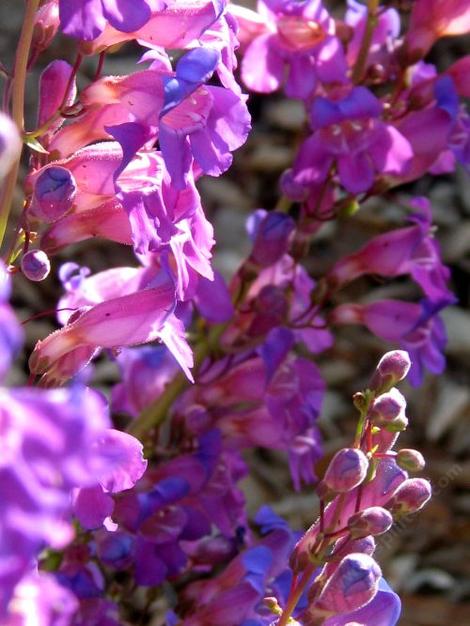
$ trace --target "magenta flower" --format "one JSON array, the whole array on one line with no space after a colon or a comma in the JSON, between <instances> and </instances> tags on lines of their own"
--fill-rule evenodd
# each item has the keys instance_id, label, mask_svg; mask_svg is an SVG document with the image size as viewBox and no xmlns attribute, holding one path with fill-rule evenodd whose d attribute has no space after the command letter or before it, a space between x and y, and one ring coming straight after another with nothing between
<instances>
[{"instance_id":1,"label":"magenta flower","mask_svg":"<svg viewBox=\"0 0 470 626\"><path fill-rule=\"evenodd\" d=\"M242 39L250 41L242 60L242 80L250 90L267 93L277 90L284 82L286 68L288 73L285 89L288 96L305 99L313 95L318 81L324 83L346 82L346 64L341 44L335 36L335 23L320 0L303 0L297 3L290 0L260 0L258 7L260 17L253 14L252 19L245 10L241 21Z\"/></svg>"},{"instance_id":2,"label":"magenta flower","mask_svg":"<svg viewBox=\"0 0 470 626\"><path fill-rule=\"evenodd\" d=\"M165 3L158 0L59 0L59 12L61 29L64 33L83 40L92 40L97 38L108 23L119 31L130 32L136 31L147 23L151 16L151 10L161 10L165 9Z\"/></svg>"},{"instance_id":3,"label":"magenta flower","mask_svg":"<svg viewBox=\"0 0 470 626\"><path fill-rule=\"evenodd\" d=\"M440 37L464 34L470 31L470 8L466 0L450 0L444 3L440 0L418 0L413 3L410 24L405 41L406 51L411 64L426 55L430 48Z\"/></svg>"},{"instance_id":4,"label":"magenta flower","mask_svg":"<svg viewBox=\"0 0 470 626\"><path fill-rule=\"evenodd\" d=\"M396 230L374 237L357 252L343 258L335 264L328 276L333 285L340 287L365 274L375 274L386 277L394 277L409 273L423 290L427 298L433 302L452 297L447 285L450 273L447 267L442 264L439 247L432 234L432 218L429 202L424 198L415 198L409 203L420 211L410 216L410 221L415 222L414 226Z\"/></svg>"},{"instance_id":5,"label":"magenta flower","mask_svg":"<svg viewBox=\"0 0 470 626\"><path fill-rule=\"evenodd\" d=\"M152 12L149 20L135 32L125 32L112 26L110 20L106 25L104 31L93 41L87 42L86 48L87 54L94 54L110 46L132 40L137 40L142 44L154 49L156 44L162 48L169 49L185 49L198 45L201 38L208 29L215 24L224 11L226 0L167 0L163 3L158 0L146 0L147 4L151 3ZM164 9L160 8L164 4ZM130 4L129 0L125 2ZM140 0L140 4L144 3Z\"/></svg>"},{"instance_id":6,"label":"magenta flower","mask_svg":"<svg viewBox=\"0 0 470 626\"><path fill-rule=\"evenodd\" d=\"M454 302L454 298L433 302L424 300L419 304L395 300L383 300L364 305L354 304L342 304L333 311L331 321L340 324L363 324L373 333L384 340L399 344L400 348L409 352L412 363L409 376L410 383L414 386L419 386L422 381L425 368L435 374L439 374L444 370L445 364L444 348L447 342L447 335L443 322L437 314L443 308Z\"/></svg>"},{"instance_id":7,"label":"magenta flower","mask_svg":"<svg viewBox=\"0 0 470 626\"><path fill-rule=\"evenodd\" d=\"M355 194L367 191L374 183L376 176L387 174L400 174L405 171L413 155L412 148L406 138L392 125L381 121L382 104L366 87L354 87L347 96L336 102L319 96L315 99L310 110L310 119L314 132L302 145L293 167L293 179L297 184L307 187L325 181L332 166L336 165L340 182L347 191Z\"/></svg>"},{"instance_id":8,"label":"magenta flower","mask_svg":"<svg viewBox=\"0 0 470 626\"><path fill-rule=\"evenodd\" d=\"M72 316L64 328L54 332L45 339L37 343L29 361L31 372L41 376L44 384L50 385L64 382L84 368L101 348L115 348L142 344L159 339L165 343L191 380L192 354L184 336L184 328L181 322L174 314L176 303L174 284L165 274L155 275L155 271L129 268L117 268L84 280L81 287L82 293L73 294L63 299L59 307L77 308L77 313ZM92 284L96 290L88 292Z\"/></svg>"}]
</instances>

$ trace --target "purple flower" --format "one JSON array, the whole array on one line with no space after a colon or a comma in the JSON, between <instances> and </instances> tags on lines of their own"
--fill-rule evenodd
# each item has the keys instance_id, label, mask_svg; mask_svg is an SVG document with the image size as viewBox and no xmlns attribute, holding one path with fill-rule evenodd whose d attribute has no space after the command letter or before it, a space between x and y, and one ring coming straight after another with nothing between
<instances>
[{"instance_id":1,"label":"purple flower","mask_svg":"<svg viewBox=\"0 0 470 626\"><path fill-rule=\"evenodd\" d=\"M289 247L291 236L295 228L295 222L289 215L275 211L269 212L260 209L251 216L251 222L248 226L248 230L252 232L251 236L253 240L253 248L250 259L261 267L267 267L279 261L282 256L287 253Z\"/></svg>"},{"instance_id":2,"label":"purple flower","mask_svg":"<svg viewBox=\"0 0 470 626\"><path fill-rule=\"evenodd\" d=\"M352 448L343 448L337 452L329 464L325 473L324 481L328 488L335 492L342 493L350 491L362 483L366 476L369 466L369 462L366 456L360 449Z\"/></svg>"},{"instance_id":3,"label":"purple flower","mask_svg":"<svg viewBox=\"0 0 470 626\"><path fill-rule=\"evenodd\" d=\"M229 89L204 85L215 66L219 56L214 49L201 49L196 56L196 51L192 51L183 56L177 64L175 77L164 80L164 104L160 113L159 136L161 151L174 185L181 189L185 187L186 181L193 159L204 173L217 177L228 168L232 161L231 152L241 146L245 141L250 129L250 117L245 103L246 97Z\"/></svg>"},{"instance_id":4,"label":"purple flower","mask_svg":"<svg viewBox=\"0 0 470 626\"><path fill-rule=\"evenodd\" d=\"M418 209L417 213L411 215L410 219L415 225L405 228L396 230L374 237L358 251L341 259L328 274L328 278L334 285L339 287L365 274L377 274L381 276L392 277L408 274L417 282L431 301L438 301L452 296L447 285L450 273L447 267L443 265L438 245L432 235L432 218L429 203L425 198L414 198L410 204Z\"/></svg>"},{"instance_id":5,"label":"purple flower","mask_svg":"<svg viewBox=\"0 0 470 626\"><path fill-rule=\"evenodd\" d=\"M30 250L21 258L21 269L25 277L32 281L42 281L47 277L50 271L50 260L46 253L42 250Z\"/></svg>"},{"instance_id":6,"label":"purple flower","mask_svg":"<svg viewBox=\"0 0 470 626\"><path fill-rule=\"evenodd\" d=\"M2 621L2 626L28 626L33 615L36 626L70 626L72 619L78 608L78 602L74 594L60 585L52 574L31 572L22 579L16 587L8 613Z\"/></svg>"},{"instance_id":7,"label":"purple flower","mask_svg":"<svg viewBox=\"0 0 470 626\"><path fill-rule=\"evenodd\" d=\"M395 127L380 120L383 105L366 87L354 87L347 96L340 100L333 101L320 96L315 99L310 110L310 119L314 132L302 145L293 168L293 175L295 182L306 187L326 180L331 167L336 164L340 182L347 191L355 194L365 192L373 185L376 175L389 174L400 174L405 170L413 154L410 144Z\"/></svg>"},{"instance_id":8,"label":"purple flower","mask_svg":"<svg viewBox=\"0 0 470 626\"><path fill-rule=\"evenodd\" d=\"M165 5L157 0L59 0L60 22L62 30L65 34L84 40L92 40L98 37L108 23L119 31L132 32L142 27L151 18L151 10L163 9Z\"/></svg>"},{"instance_id":9,"label":"purple flower","mask_svg":"<svg viewBox=\"0 0 470 626\"><path fill-rule=\"evenodd\" d=\"M69 542L74 534L69 522L72 488L80 486L93 485L108 470L108 463L98 442L109 426L107 411L102 398L86 389L74 388L66 390L45 391L32 389L0 390L0 403L3 421L4 444L2 466L0 472L0 491L2 503L0 578L2 593L0 599L0 613L5 611L14 587L25 574L40 550L47 544L59 549Z\"/></svg>"},{"instance_id":10,"label":"purple flower","mask_svg":"<svg viewBox=\"0 0 470 626\"><path fill-rule=\"evenodd\" d=\"M2 380L8 371L12 361L18 353L23 342L23 334L22 329L8 303L6 303L10 294L10 279L5 267L0 261L0 380Z\"/></svg>"},{"instance_id":11,"label":"purple flower","mask_svg":"<svg viewBox=\"0 0 470 626\"><path fill-rule=\"evenodd\" d=\"M324 610L328 614L333 615L355 611L368 603L374 598L378 590L379 579L381 578L381 570L373 558L367 554L351 553L343 558L337 566L321 591L319 596L312 607L308 607L307 613L315 615L317 609L320 609L320 616Z\"/></svg>"},{"instance_id":12,"label":"purple flower","mask_svg":"<svg viewBox=\"0 0 470 626\"><path fill-rule=\"evenodd\" d=\"M47 222L52 222L56 221L65 215L72 207L77 191L77 187L72 173L66 167L56 166L53 165L43 169L35 181L34 194L34 198L31 210L36 216Z\"/></svg>"},{"instance_id":13,"label":"purple flower","mask_svg":"<svg viewBox=\"0 0 470 626\"><path fill-rule=\"evenodd\" d=\"M329 618L324 622L324 626L347 626L352 623L361 624L365 626L396 626L401 612L401 603L398 595L392 591L384 578L380 578L379 583L378 590L372 601L371 601L363 607L346 615L340 615Z\"/></svg>"},{"instance_id":14,"label":"purple flower","mask_svg":"<svg viewBox=\"0 0 470 626\"><path fill-rule=\"evenodd\" d=\"M247 39L252 39L245 52L242 63L242 79L250 90L267 93L277 90L283 84L286 68L288 73L285 89L288 96L296 98L306 99L314 93L318 81L326 83L346 82L346 64L341 44L335 36L335 22L319 0L304 0L300 2L294 2L290 0L266 0L259 3L261 17L253 15L255 37L247 35ZM249 14L244 13L245 23Z\"/></svg>"},{"instance_id":15,"label":"purple flower","mask_svg":"<svg viewBox=\"0 0 470 626\"><path fill-rule=\"evenodd\" d=\"M444 370L445 364L444 350L447 342L447 336L444 324L437 314L443 308L453 303L455 299L451 298L435 302L424 300L419 304L395 300L382 300L365 305L349 304L340 305L333 311L331 319L332 323L349 324L363 324L373 333L384 340L399 344L400 348L408 352L412 363L409 375L410 383L414 386L419 386L422 381L425 368L435 374L440 374Z\"/></svg>"},{"instance_id":16,"label":"purple flower","mask_svg":"<svg viewBox=\"0 0 470 626\"><path fill-rule=\"evenodd\" d=\"M214 271L214 279L210 280L204 277L200 277L197 285L194 302L200 314L208 321L214 323L222 323L227 322L234 316L234 309L229 291L226 283L223 277L218 271Z\"/></svg>"},{"instance_id":17,"label":"purple flower","mask_svg":"<svg viewBox=\"0 0 470 626\"><path fill-rule=\"evenodd\" d=\"M127 413L135 417L147 406L159 397L165 387L174 377L179 369L176 362L167 349L161 346L129 349L123 349L118 356L117 360L121 373L121 382L115 385L112 390L112 405L114 411Z\"/></svg>"}]
</instances>

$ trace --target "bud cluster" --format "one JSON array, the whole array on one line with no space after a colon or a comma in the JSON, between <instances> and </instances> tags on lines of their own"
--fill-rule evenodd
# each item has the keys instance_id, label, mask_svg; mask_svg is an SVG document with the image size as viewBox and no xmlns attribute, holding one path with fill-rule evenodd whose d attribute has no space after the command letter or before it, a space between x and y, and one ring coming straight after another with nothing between
<instances>
[{"instance_id":1,"label":"bud cluster","mask_svg":"<svg viewBox=\"0 0 470 626\"><path fill-rule=\"evenodd\" d=\"M381 570L373 557L375 546L374 538L387 532L396 520L420 510L431 496L431 484L423 478L409 478L404 468L416 472L423 468L425 462L418 451L406 449L395 451L394 447L399 432L407 428L406 400L394 385L406 377L410 367L409 355L402 351L387 352L381 359L371 380L369 388L354 397L354 401L360 412L357 434L353 447L339 450L331 460L317 489L321 504L320 517L298 542L291 556L291 566L298 582L291 588L291 597L299 597L299 593L307 590L308 605L300 612L300 623L313 626L333 616L339 616L349 622L360 622L359 613L370 616L387 605L387 598L380 586L382 578ZM293 610L289 603L277 624L284 626ZM397 610L393 603L387 609L391 616Z\"/></svg>"}]
</instances>

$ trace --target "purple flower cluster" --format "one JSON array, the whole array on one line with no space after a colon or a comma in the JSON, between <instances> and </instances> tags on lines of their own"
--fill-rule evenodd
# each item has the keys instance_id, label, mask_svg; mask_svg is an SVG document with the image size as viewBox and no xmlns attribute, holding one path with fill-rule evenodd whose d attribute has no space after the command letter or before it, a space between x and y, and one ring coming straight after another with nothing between
<instances>
[{"instance_id":1,"label":"purple flower cluster","mask_svg":"<svg viewBox=\"0 0 470 626\"><path fill-rule=\"evenodd\" d=\"M428 481L407 475L424 467L424 458L415 449L394 449L400 432L407 428L406 401L395 385L408 374L411 384L420 385L426 369L438 375L445 367L446 330L438 312L455 301L434 233L430 203L420 196L409 201L408 225L369 238L361 247L330 263L323 276L310 277L305 262L313 235L336 216L352 216L370 198L429 174L448 173L470 163L470 117L458 98L470 96L467 57L441 73L423 59L437 38L470 32L470 9L464 1L416 0L404 34L398 10L348 0L343 16L332 15L323 0L259 0L257 12L220 0L50 0L27 4L14 69L5 73L4 112L0 112L0 241L6 228L19 168L22 140L30 152L23 209L0 267L0 379L4 380L23 343L23 332L10 306L10 275L41 282L55 271L54 255L74 253L74 246L95 237L132 250L136 266L95 267L93 272L68 257L58 272L64 292L56 307L60 329L39 340L29 356L30 386L0 389L1 434L0 622L8 626L108 626L151 621L163 606L168 626L347 626L396 626L401 601L388 586L374 557L375 539L401 517L419 510L431 495ZM217 177L226 172L252 128L246 98L236 80L237 50L241 53L240 80L249 90L267 94L281 89L304 106L305 122L292 164L281 176L282 197L275 208L253 210L247 225L252 249L229 283L210 264L215 237L197 186L203 176ZM335 346L335 328L356 323L401 349L383 356L366 390L353 396L359 415L355 440L334 455L325 472L319 472L322 444L318 423L326 386L315 356ZM250 523L241 482L251 471L244 453L262 448L286 454L294 489L316 482L320 515L303 536L265 506ZM77 52L75 64L54 58L40 75L36 129L23 128L25 76L56 35L69 37ZM355 280L372 275L389 281L405 276L421 294L421 302L368 298L358 301L341 293ZM102 75L106 56L129 42L141 48L138 70L115 76ZM109 391L111 412L101 391L83 385L93 379L93 360L102 352L119 368L119 380ZM95 76L79 89L76 76L85 57L98 57Z\"/></svg>"},{"instance_id":2,"label":"purple flower cluster","mask_svg":"<svg viewBox=\"0 0 470 626\"><path fill-rule=\"evenodd\" d=\"M0 389L0 407L2 430L2 459L0 471L0 490L2 501L1 536L1 581L0 612L3 621L12 619L15 614L34 610L29 603L43 603L44 607L36 609L43 614L52 613L55 605L64 604L64 616L75 609L75 599L58 589L55 583L42 575L35 574L39 554L44 548L63 549L72 539L74 534L71 520L73 511L80 518L84 515L96 515L95 502L84 501L83 492L98 489L104 498L106 492L117 492L131 488L145 471L146 463L142 457L142 445L132 436L112 429L105 400L95 391L79 386L66 389L45 390L28 388ZM22 338L17 321L6 304L2 304L4 319L2 326L4 348L2 352L6 361L21 344ZM1 267L2 298L8 297L8 275ZM113 513L110 507L103 519ZM44 587L44 598L39 598Z\"/></svg>"}]
</instances>

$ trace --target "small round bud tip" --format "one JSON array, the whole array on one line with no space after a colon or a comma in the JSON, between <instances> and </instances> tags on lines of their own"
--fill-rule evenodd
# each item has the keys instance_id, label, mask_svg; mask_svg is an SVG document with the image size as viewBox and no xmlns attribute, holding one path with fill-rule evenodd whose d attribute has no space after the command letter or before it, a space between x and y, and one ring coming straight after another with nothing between
<instances>
[{"instance_id":1,"label":"small round bud tip","mask_svg":"<svg viewBox=\"0 0 470 626\"><path fill-rule=\"evenodd\" d=\"M42 219L48 223L53 223L65 215L71 209L76 195L77 189L74 177L68 169L60 166L51 166L44 169L38 177L35 184L32 208L33 214Z\"/></svg>"},{"instance_id":2,"label":"small round bud tip","mask_svg":"<svg viewBox=\"0 0 470 626\"><path fill-rule=\"evenodd\" d=\"M407 471L416 472L422 471L425 466L425 460L423 456L419 451L412 449L402 449L397 452L396 461L399 467Z\"/></svg>"},{"instance_id":3,"label":"small round bud tip","mask_svg":"<svg viewBox=\"0 0 470 626\"><path fill-rule=\"evenodd\" d=\"M344 448L337 452L331 461L325 473L324 482L328 488L337 493L345 493L351 490L363 482L367 474L369 462L365 454L360 450L356 448Z\"/></svg>"},{"instance_id":4,"label":"small round bud tip","mask_svg":"<svg viewBox=\"0 0 470 626\"><path fill-rule=\"evenodd\" d=\"M432 491L429 481L419 478L412 478L404 481L390 499L385 506L394 516L400 516L414 513L421 509L431 497Z\"/></svg>"},{"instance_id":5,"label":"small round bud tip","mask_svg":"<svg viewBox=\"0 0 470 626\"><path fill-rule=\"evenodd\" d=\"M51 268L49 259L45 252L41 250L33 250L26 253L21 260L21 269L26 278L36 282L44 280L48 275Z\"/></svg>"},{"instance_id":6,"label":"small round bud tip","mask_svg":"<svg viewBox=\"0 0 470 626\"><path fill-rule=\"evenodd\" d=\"M349 518L348 525L349 530L352 537L359 539L370 535L375 536L380 535L389 530L393 522L393 518L390 512L384 508L379 506L374 506L363 510L355 514Z\"/></svg>"},{"instance_id":7,"label":"small round bud tip","mask_svg":"<svg viewBox=\"0 0 470 626\"><path fill-rule=\"evenodd\" d=\"M406 351L399 350L395 350L387 353L381 358L379 362L370 384L370 388L375 391L377 395L388 391L398 382L405 378L411 366L411 361L409 355Z\"/></svg>"}]
</instances>

